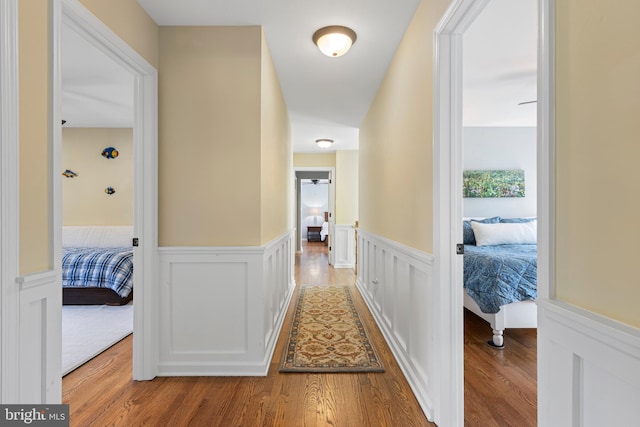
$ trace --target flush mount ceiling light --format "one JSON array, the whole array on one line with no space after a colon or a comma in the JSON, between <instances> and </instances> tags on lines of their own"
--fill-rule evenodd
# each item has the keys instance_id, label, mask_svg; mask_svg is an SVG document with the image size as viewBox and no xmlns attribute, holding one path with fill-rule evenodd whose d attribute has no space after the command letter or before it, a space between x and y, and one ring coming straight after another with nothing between
<instances>
[{"instance_id":1,"label":"flush mount ceiling light","mask_svg":"<svg viewBox=\"0 0 640 427\"><path fill-rule=\"evenodd\" d=\"M355 42L357 37L355 32L350 28L342 26L329 26L318 29L312 36L313 41L322 53L331 57L338 57L345 54Z\"/></svg>"},{"instance_id":2,"label":"flush mount ceiling light","mask_svg":"<svg viewBox=\"0 0 640 427\"><path fill-rule=\"evenodd\" d=\"M321 139L318 139L315 141L318 146L319 147L324 149L328 148L333 144L334 140L325 138Z\"/></svg>"}]
</instances>

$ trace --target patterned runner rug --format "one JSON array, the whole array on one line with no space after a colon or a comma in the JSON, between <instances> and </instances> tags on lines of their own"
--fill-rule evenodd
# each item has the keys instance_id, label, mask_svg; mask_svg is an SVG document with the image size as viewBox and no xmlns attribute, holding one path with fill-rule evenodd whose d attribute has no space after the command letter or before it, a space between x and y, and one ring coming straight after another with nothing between
<instances>
[{"instance_id":1,"label":"patterned runner rug","mask_svg":"<svg viewBox=\"0 0 640 427\"><path fill-rule=\"evenodd\" d=\"M291 328L283 357L281 372L384 372L384 367L371 342L359 317L347 286L316 286L302 285Z\"/></svg>"}]
</instances>

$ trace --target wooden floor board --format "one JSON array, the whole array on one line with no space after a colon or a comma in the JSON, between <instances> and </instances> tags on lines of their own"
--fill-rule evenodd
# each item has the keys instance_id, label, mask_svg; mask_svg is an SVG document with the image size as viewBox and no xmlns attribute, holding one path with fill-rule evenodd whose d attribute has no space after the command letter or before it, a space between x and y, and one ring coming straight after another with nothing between
<instances>
[{"instance_id":1,"label":"wooden floor board","mask_svg":"<svg viewBox=\"0 0 640 427\"><path fill-rule=\"evenodd\" d=\"M295 292L266 377L164 377L142 382L132 381L132 337L127 338L63 378L63 402L70 405L70 426L245 426L365 427L430 426L399 367L355 286L355 275L351 269L335 269L328 266L326 246L319 242L305 244L303 254L296 256L296 284L341 284L350 286L352 296L371 339L385 365L385 373L282 373L278 372L284 344L298 293ZM471 313L465 313L465 426L535 426L536 343L535 330L519 330L505 331L505 350L495 350L485 344L491 332L486 323Z\"/></svg>"}]
</instances>

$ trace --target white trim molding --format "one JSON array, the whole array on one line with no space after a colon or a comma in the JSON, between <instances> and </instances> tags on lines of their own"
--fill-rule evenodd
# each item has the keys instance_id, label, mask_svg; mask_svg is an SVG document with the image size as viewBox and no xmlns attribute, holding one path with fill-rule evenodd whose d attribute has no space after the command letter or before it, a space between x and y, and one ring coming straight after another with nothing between
<instances>
[{"instance_id":1,"label":"white trim molding","mask_svg":"<svg viewBox=\"0 0 640 427\"><path fill-rule=\"evenodd\" d=\"M438 346L439 318L440 314L438 288L433 276L434 264L433 256L363 230L358 229L358 272L356 284L398 362L427 418L433 422L439 398L438 379L440 364L440 351Z\"/></svg>"},{"instance_id":2,"label":"white trim molding","mask_svg":"<svg viewBox=\"0 0 640 427\"><path fill-rule=\"evenodd\" d=\"M333 239L329 243L334 255L334 268L355 268L355 230L353 225L336 224L334 227Z\"/></svg>"},{"instance_id":3,"label":"white trim molding","mask_svg":"<svg viewBox=\"0 0 640 427\"><path fill-rule=\"evenodd\" d=\"M640 393L640 330L557 300L539 300L538 362L539 388L543 391L538 398L538 422L540 426L629 426L638 424Z\"/></svg>"},{"instance_id":4,"label":"white trim molding","mask_svg":"<svg viewBox=\"0 0 640 427\"><path fill-rule=\"evenodd\" d=\"M19 290L15 282L19 271L19 236L18 201L19 157L18 126L19 122L18 93L18 0L3 0L0 4L0 217L0 300L0 381L0 401L4 403L18 403L19 377L19 306Z\"/></svg>"},{"instance_id":5,"label":"white trim molding","mask_svg":"<svg viewBox=\"0 0 640 427\"><path fill-rule=\"evenodd\" d=\"M157 373L162 376L232 376L242 375L263 376L267 374L281 327L295 286L293 271L294 232L290 231L261 247L190 247L160 248L161 279L160 284L160 359Z\"/></svg>"}]
</instances>

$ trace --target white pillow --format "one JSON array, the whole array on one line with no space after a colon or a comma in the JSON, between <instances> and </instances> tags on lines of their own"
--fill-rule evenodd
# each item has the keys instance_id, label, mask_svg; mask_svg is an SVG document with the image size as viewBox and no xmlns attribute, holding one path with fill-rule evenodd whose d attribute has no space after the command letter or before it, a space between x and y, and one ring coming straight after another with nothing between
<instances>
[{"instance_id":1,"label":"white pillow","mask_svg":"<svg viewBox=\"0 0 640 427\"><path fill-rule=\"evenodd\" d=\"M133 226L64 226L62 232L62 247L128 247L132 246Z\"/></svg>"},{"instance_id":2,"label":"white pillow","mask_svg":"<svg viewBox=\"0 0 640 427\"><path fill-rule=\"evenodd\" d=\"M499 245L512 244L537 244L537 221L533 221L522 223L502 223L488 224L477 222L470 222L474 232L477 246Z\"/></svg>"}]
</instances>

